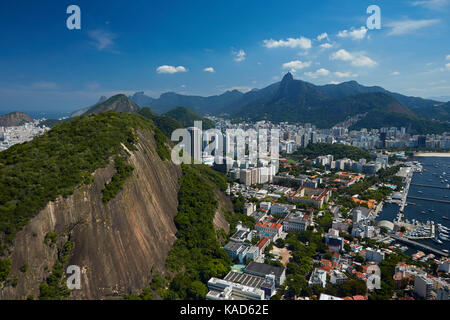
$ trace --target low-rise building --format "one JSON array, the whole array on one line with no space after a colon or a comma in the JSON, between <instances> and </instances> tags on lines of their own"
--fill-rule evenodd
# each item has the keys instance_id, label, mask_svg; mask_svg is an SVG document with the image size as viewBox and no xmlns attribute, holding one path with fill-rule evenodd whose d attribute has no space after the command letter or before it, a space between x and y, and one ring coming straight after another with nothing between
<instances>
[{"instance_id":1,"label":"low-rise building","mask_svg":"<svg viewBox=\"0 0 450 320\"><path fill-rule=\"evenodd\" d=\"M272 205L270 210L271 214L279 214L286 215L290 213L292 211L296 209L296 207L295 205L285 204L280 204L276 203Z\"/></svg>"},{"instance_id":2,"label":"low-rise building","mask_svg":"<svg viewBox=\"0 0 450 320\"><path fill-rule=\"evenodd\" d=\"M260 289L236 283L229 281L216 278L211 278L208 282L207 286L209 290L210 290L206 296L206 300L265 300L265 292Z\"/></svg>"},{"instance_id":3,"label":"low-rise building","mask_svg":"<svg viewBox=\"0 0 450 320\"><path fill-rule=\"evenodd\" d=\"M224 280L243 285L254 288L260 289L264 291L265 295L265 299L269 299L275 294L276 290L275 280L274 277L270 276L263 277L250 274L246 273L240 273L231 271L225 276Z\"/></svg>"},{"instance_id":4,"label":"low-rise building","mask_svg":"<svg viewBox=\"0 0 450 320\"><path fill-rule=\"evenodd\" d=\"M281 235L282 228L282 224L280 223L276 223L268 221L263 221L265 222L258 222L255 226L255 230L257 231L260 238L261 239L265 237L269 238L272 241L276 241Z\"/></svg>"},{"instance_id":5,"label":"low-rise building","mask_svg":"<svg viewBox=\"0 0 450 320\"><path fill-rule=\"evenodd\" d=\"M297 192L289 195L288 199L293 202L311 204L320 209L324 204L328 202L331 196L331 190L322 189L316 188L308 188L303 186L298 189Z\"/></svg>"},{"instance_id":6,"label":"low-rise building","mask_svg":"<svg viewBox=\"0 0 450 320\"><path fill-rule=\"evenodd\" d=\"M332 270L331 274L330 275L330 281L332 284L336 284L339 285L346 281L348 278L344 273L338 270Z\"/></svg>"},{"instance_id":7,"label":"low-rise building","mask_svg":"<svg viewBox=\"0 0 450 320\"><path fill-rule=\"evenodd\" d=\"M267 213L271 208L271 204L272 206L271 202L261 202L260 204L260 208L261 210L265 210Z\"/></svg>"},{"instance_id":8,"label":"low-rise building","mask_svg":"<svg viewBox=\"0 0 450 320\"><path fill-rule=\"evenodd\" d=\"M252 239L252 233L251 231L243 230L238 230L234 235L230 237L230 240L236 242L240 242L251 241Z\"/></svg>"},{"instance_id":9,"label":"low-rise building","mask_svg":"<svg viewBox=\"0 0 450 320\"><path fill-rule=\"evenodd\" d=\"M306 230L310 223L309 219L306 219L303 214L304 213L298 212L297 212L293 214L289 214L283 221L283 231L286 232L301 232Z\"/></svg>"},{"instance_id":10,"label":"low-rise building","mask_svg":"<svg viewBox=\"0 0 450 320\"><path fill-rule=\"evenodd\" d=\"M262 277L273 276L275 280L275 284L277 288L278 287L283 284L286 279L285 270L285 269L277 266L273 266L265 263L250 262L250 264L246 267L244 272L250 274Z\"/></svg>"},{"instance_id":11,"label":"low-rise building","mask_svg":"<svg viewBox=\"0 0 450 320\"><path fill-rule=\"evenodd\" d=\"M265 249L270 243L270 239L266 237L264 237L256 244L256 248L257 246L259 250L259 254L261 255L263 254Z\"/></svg>"},{"instance_id":12,"label":"low-rise building","mask_svg":"<svg viewBox=\"0 0 450 320\"><path fill-rule=\"evenodd\" d=\"M311 275L310 280L309 278L308 285L310 286L319 285L325 288L327 279L327 272L321 269L316 268Z\"/></svg>"},{"instance_id":13,"label":"low-rise building","mask_svg":"<svg viewBox=\"0 0 450 320\"><path fill-rule=\"evenodd\" d=\"M258 247L245 243L230 241L223 248L233 260L237 258L241 264L250 259L255 260L259 257L259 251Z\"/></svg>"}]
</instances>

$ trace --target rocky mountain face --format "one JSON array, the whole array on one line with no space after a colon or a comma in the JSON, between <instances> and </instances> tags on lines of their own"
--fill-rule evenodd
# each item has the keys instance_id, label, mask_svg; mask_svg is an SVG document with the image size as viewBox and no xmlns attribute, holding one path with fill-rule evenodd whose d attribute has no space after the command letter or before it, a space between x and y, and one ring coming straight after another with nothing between
<instances>
[{"instance_id":1,"label":"rocky mountain face","mask_svg":"<svg viewBox=\"0 0 450 320\"><path fill-rule=\"evenodd\" d=\"M110 123L104 127L115 130L121 122L127 120L125 129L134 130L133 144L129 146L130 141L119 143L118 148L129 155L124 161L133 168L131 175L124 180L123 185L111 200L105 202L104 193L106 185L111 184L118 172L114 156L106 159L106 165L93 171L92 178L64 196L59 196L45 205L18 231L9 247L0 258L12 262L4 281L0 280L0 300L13 299L42 298L42 285L47 284L61 262L64 274L68 266L78 266L81 270L81 289L72 290L67 298L72 299L119 299L126 294L136 294L149 284L152 270L164 276L169 274L166 261L176 239L177 229L174 220L178 213L178 198L182 169L161 155L165 138L150 121L138 115L109 112L74 119L43 135L41 140L47 135L69 134L73 143L96 148L83 138L84 133L90 136L97 134L91 130L101 131L96 125L84 125L96 119ZM233 209L231 202L220 189L214 189L218 204L213 223L214 229L229 232L229 226L224 213ZM60 275L57 279L65 285L65 278ZM73 246L66 251L68 242ZM33 148L33 144L20 147ZM8 223L23 219L18 217ZM43 161L42 166L51 165ZM0 164L10 159L6 157Z\"/></svg>"},{"instance_id":2,"label":"rocky mountain face","mask_svg":"<svg viewBox=\"0 0 450 320\"><path fill-rule=\"evenodd\" d=\"M113 161L109 166L95 171L93 184L77 189L73 195L66 197L59 197L55 202L51 202L17 234L12 250L12 265L10 278L18 277L17 286L6 286L0 290L0 299L24 299L31 294L35 297L39 297L39 286L47 278L64 243L69 239L75 244L66 265L77 265L82 269L81 290L73 290L70 299L115 299L126 293L139 291L147 284L152 267L163 274L165 273L165 259L175 239L176 228L173 221L177 213L177 205L178 179L182 170L168 161L162 161L156 151L155 142L151 133L144 131L138 132L139 141L136 151L132 151L128 162L135 167L132 177L127 180L122 191L112 200L105 205L102 201L102 190L106 182L110 181L114 173ZM52 247L45 243L45 236L54 232L58 235L56 242ZM20 271L23 265L29 266L26 272Z\"/></svg>"},{"instance_id":3,"label":"rocky mountain face","mask_svg":"<svg viewBox=\"0 0 450 320\"><path fill-rule=\"evenodd\" d=\"M20 126L26 123L34 121L33 120L33 118L26 114L21 112L13 112L0 116L0 127L7 127Z\"/></svg>"}]
</instances>

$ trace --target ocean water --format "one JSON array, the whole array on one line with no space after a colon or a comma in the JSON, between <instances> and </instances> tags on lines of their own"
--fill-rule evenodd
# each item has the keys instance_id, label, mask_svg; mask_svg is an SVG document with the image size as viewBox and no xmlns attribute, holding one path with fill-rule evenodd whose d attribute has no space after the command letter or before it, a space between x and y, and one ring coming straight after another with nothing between
<instances>
[{"instance_id":1,"label":"ocean water","mask_svg":"<svg viewBox=\"0 0 450 320\"><path fill-rule=\"evenodd\" d=\"M450 220L446 220L441 217L446 216L450 218L450 203L444 203L424 200L410 199L409 196L425 198L448 201L450 202L450 189L440 189L411 185L407 199L408 205L405 209L405 218L410 221L414 219L418 221L433 221L437 224L441 224L446 227L450 228ZM415 160L419 161L423 166L424 170L422 174L418 173L414 173L412 184L417 184L437 186L446 188L446 184L450 184L450 158L440 157L417 157ZM397 215L400 207L396 204L390 204L386 203L377 220L386 220L393 221ZM420 242L438 249L445 249L450 250L450 241L443 241L443 244L439 244L431 240L421 240ZM447 178L448 182L441 182ZM435 210L433 212L428 210Z\"/></svg>"},{"instance_id":2,"label":"ocean water","mask_svg":"<svg viewBox=\"0 0 450 320\"><path fill-rule=\"evenodd\" d=\"M60 118L67 117L72 113L70 112L69 112L49 111L39 111L35 112L24 112L28 114L33 118L36 119L40 119L44 118L49 119L58 119Z\"/></svg>"}]
</instances>

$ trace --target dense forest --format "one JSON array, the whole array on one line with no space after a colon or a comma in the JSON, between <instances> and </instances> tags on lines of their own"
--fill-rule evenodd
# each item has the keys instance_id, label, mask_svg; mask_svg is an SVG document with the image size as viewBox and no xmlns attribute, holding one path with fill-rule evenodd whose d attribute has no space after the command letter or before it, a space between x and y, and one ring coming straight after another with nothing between
<instances>
[{"instance_id":1,"label":"dense forest","mask_svg":"<svg viewBox=\"0 0 450 320\"><path fill-rule=\"evenodd\" d=\"M180 299L204 299L208 290L206 286L208 280L212 277L223 277L229 272L232 261L227 254L221 247L214 228L213 221L218 205L214 189L217 188L223 190L226 186L226 177L203 165L183 165L180 183L178 213L174 220L177 228L176 239L167 259L166 264L172 275L165 279L152 272L152 279L148 288L144 289L140 295L125 295L123 299L143 300L155 298L151 290L156 291L160 298L169 300Z\"/></svg>"},{"instance_id":2,"label":"dense forest","mask_svg":"<svg viewBox=\"0 0 450 320\"><path fill-rule=\"evenodd\" d=\"M164 134L164 135L170 139L173 131L184 126L176 120L170 117L162 115L158 115L153 112L150 108L146 107L145 107L141 109L140 108L139 114L143 115L143 116L152 120L155 124Z\"/></svg>"},{"instance_id":3,"label":"dense forest","mask_svg":"<svg viewBox=\"0 0 450 320\"><path fill-rule=\"evenodd\" d=\"M202 121L202 130L207 130L215 127L214 122L206 118L202 117L194 112L185 107L177 107L162 115L174 119L180 123L184 127L190 127L194 126L194 121Z\"/></svg>"},{"instance_id":4,"label":"dense forest","mask_svg":"<svg viewBox=\"0 0 450 320\"><path fill-rule=\"evenodd\" d=\"M174 221L177 227L177 239L167 258L167 265L170 270L179 272L172 281L169 288L174 290L169 294L179 299L198 298L189 294L189 287L197 281L201 282L206 290L206 283L212 277L223 277L230 271L231 260L221 246L216 236L213 224L213 220L218 206L218 202L214 193L214 185L201 172L210 169L200 165L201 171L194 166L182 165L183 174L180 180L179 202L178 213Z\"/></svg>"}]
</instances>

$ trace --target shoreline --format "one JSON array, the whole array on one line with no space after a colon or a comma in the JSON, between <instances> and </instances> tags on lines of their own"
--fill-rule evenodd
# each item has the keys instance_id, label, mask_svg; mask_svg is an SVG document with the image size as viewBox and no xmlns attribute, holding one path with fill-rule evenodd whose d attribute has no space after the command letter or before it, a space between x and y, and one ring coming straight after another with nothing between
<instances>
[{"instance_id":1,"label":"shoreline","mask_svg":"<svg viewBox=\"0 0 450 320\"><path fill-rule=\"evenodd\" d=\"M416 152L418 153L414 153L414 157L450 157L450 152L446 153L440 152L441 153L435 152Z\"/></svg>"}]
</instances>

